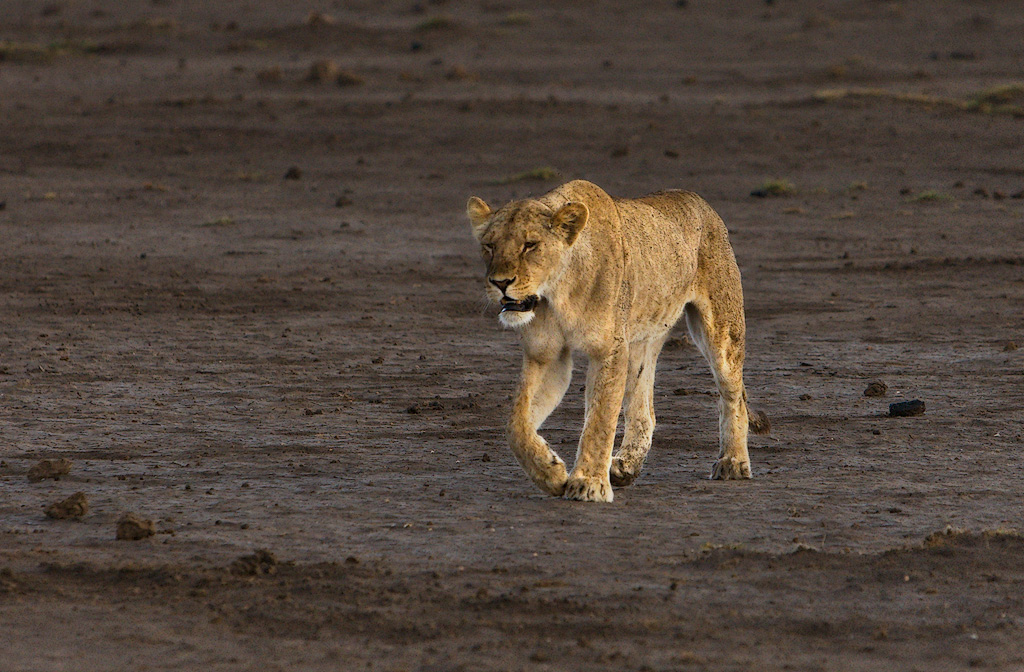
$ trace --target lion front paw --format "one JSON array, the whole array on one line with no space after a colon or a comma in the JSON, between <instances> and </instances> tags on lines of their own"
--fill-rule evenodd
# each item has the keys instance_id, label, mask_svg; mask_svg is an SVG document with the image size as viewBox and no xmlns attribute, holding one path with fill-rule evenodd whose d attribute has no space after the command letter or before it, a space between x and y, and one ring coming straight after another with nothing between
<instances>
[{"instance_id":1,"label":"lion front paw","mask_svg":"<svg viewBox=\"0 0 1024 672\"><path fill-rule=\"evenodd\" d=\"M715 464L710 478L714 480L739 480L751 478L751 471L749 461L731 457L722 457Z\"/></svg>"},{"instance_id":2,"label":"lion front paw","mask_svg":"<svg viewBox=\"0 0 1024 672\"><path fill-rule=\"evenodd\" d=\"M640 473L640 468L632 468L620 457L613 457L609 472L610 483L616 487L623 487L631 485L638 477Z\"/></svg>"},{"instance_id":3,"label":"lion front paw","mask_svg":"<svg viewBox=\"0 0 1024 672\"><path fill-rule=\"evenodd\" d=\"M611 484L607 476L603 477L587 477L574 475L569 477L565 487L564 495L566 499L579 501L602 502L612 502L614 497Z\"/></svg>"},{"instance_id":4,"label":"lion front paw","mask_svg":"<svg viewBox=\"0 0 1024 672\"><path fill-rule=\"evenodd\" d=\"M568 476L564 461L552 452L549 457L549 461L542 469L539 465L534 469L530 470L530 475L538 487L552 496L559 497L565 492Z\"/></svg>"}]
</instances>

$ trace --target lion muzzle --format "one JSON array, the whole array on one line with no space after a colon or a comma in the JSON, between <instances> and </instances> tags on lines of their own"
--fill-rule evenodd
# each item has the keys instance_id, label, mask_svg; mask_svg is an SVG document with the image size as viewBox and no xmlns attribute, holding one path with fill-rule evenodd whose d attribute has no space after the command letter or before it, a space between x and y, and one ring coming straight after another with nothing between
<instances>
[{"instance_id":1,"label":"lion muzzle","mask_svg":"<svg viewBox=\"0 0 1024 672\"><path fill-rule=\"evenodd\" d=\"M522 300L517 301L508 297L502 297L501 302L501 313L508 312L528 312L533 310L539 301L539 296L532 295Z\"/></svg>"}]
</instances>

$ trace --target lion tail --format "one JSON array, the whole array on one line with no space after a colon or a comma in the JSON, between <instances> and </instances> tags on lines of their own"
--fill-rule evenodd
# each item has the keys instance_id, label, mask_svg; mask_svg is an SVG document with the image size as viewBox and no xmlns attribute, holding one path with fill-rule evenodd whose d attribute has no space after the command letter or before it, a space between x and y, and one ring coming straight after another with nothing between
<instances>
[{"instance_id":1,"label":"lion tail","mask_svg":"<svg viewBox=\"0 0 1024 672\"><path fill-rule=\"evenodd\" d=\"M757 410L752 410L747 404L748 424L749 430L755 434L762 435L770 434L771 429L771 424L769 418L763 411ZM746 405L746 398L743 403Z\"/></svg>"}]
</instances>

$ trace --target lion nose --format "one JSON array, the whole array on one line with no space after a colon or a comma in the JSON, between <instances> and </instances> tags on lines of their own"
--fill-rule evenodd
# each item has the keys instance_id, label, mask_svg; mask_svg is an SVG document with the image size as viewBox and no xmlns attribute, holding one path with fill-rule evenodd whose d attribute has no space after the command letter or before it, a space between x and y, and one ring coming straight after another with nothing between
<instances>
[{"instance_id":1,"label":"lion nose","mask_svg":"<svg viewBox=\"0 0 1024 672\"><path fill-rule=\"evenodd\" d=\"M504 294L507 288L508 287L515 282L516 278L515 277L508 279L498 280L490 277L489 281L494 285Z\"/></svg>"}]
</instances>

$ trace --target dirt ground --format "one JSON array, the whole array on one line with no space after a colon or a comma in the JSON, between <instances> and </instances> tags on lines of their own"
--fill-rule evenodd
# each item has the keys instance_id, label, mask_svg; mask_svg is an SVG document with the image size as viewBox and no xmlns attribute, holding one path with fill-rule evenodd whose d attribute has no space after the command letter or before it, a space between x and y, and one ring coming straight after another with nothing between
<instances>
[{"instance_id":1,"label":"dirt ground","mask_svg":"<svg viewBox=\"0 0 1024 672\"><path fill-rule=\"evenodd\" d=\"M1024 96L999 86L1024 82L1024 17L1015 2L701 2L377 1L204 3L197 0L3 0L0 32L0 670L901 670L1024 669L1024 552L1021 442L1024 405ZM513 333L501 329L484 298L482 266L462 210L470 194L498 204L580 177L623 197L676 186L699 192L724 216L743 272L748 324L747 385L753 404L772 417L772 435L752 438L753 481L707 481L717 446L716 394L706 365L681 333L659 360L654 448L642 479L606 506L549 499L530 484L505 446L502 429L521 356ZM579 370L569 394L545 429L552 446L571 459L582 421ZM129 512L154 523L141 540L116 540L119 519ZM72 466L59 480L26 478L37 461L64 457ZM54 520L43 509L82 491L88 512ZM887 417L890 402L923 399L923 416ZM885 397L863 396L875 379L888 385Z\"/></svg>"}]
</instances>

